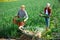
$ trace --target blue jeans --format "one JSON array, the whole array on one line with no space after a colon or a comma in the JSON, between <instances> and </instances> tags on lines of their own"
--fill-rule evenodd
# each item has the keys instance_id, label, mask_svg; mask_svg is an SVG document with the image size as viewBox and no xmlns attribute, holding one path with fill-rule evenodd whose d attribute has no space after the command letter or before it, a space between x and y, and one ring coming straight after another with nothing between
<instances>
[{"instance_id":1,"label":"blue jeans","mask_svg":"<svg viewBox=\"0 0 60 40\"><path fill-rule=\"evenodd\" d=\"M50 25L50 18L45 18L46 26L47 27L51 26Z\"/></svg>"}]
</instances>

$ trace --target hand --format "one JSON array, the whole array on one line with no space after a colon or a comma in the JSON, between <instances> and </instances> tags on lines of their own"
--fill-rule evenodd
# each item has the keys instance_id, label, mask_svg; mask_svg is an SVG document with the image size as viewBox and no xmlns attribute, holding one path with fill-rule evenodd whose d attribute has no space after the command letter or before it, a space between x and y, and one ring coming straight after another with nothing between
<instances>
[{"instance_id":1,"label":"hand","mask_svg":"<svg viewBox=\"0 0 60 40\"><path fill-rule=\"evenodd\" d=\"M50 13L50 18L52 16Z\"/></svg>"},{"instance_id":2,"label":"hand","mask_svg":"<svg viewBox=\"0 0 60 40\"><path fill-rule=\"evenodd\" d=\"M40 16L43 16L41 13Z\"/></svg>"},{"instance_id":3,"label":"hand","mask_svg":"<svg viewBox=\"0 0 60 40\"><path fill-rule=\"evenodd\" d=\"M23 22L25 23L27 21L24 20Z\"/></svg>"}]
</instances>

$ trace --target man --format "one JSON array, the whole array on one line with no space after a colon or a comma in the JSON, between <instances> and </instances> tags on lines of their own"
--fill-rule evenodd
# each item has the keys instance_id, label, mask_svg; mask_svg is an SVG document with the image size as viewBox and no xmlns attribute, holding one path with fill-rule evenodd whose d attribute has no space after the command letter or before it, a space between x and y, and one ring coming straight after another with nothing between
<instances>
[{"instance_id":1,"label":"man","mask_svg":"<svg viewBox=\"0 0 60 40\"><path fill-rule=\"evenodd\" d=\"M45 17L46 25L46 30L48 30L50 25L50 21L51 11L50 3L47 3L47 6L45 7L44 12L48 17Z\"/></svg>"},{"instance_id":2,"label":"man","mask_svg":"<svg viewBox=\"0 0 60 40\"><path fill-rule=\"evenodd\" d=\"M20 18L24 18L24 21L19 23L18 22L19 28L19 29L23 28L25 22L27 21L28 17L27 13L25 9L25 5L22 5L20 10L18 12L18 17Z\"/></svg>"}]
</instances>

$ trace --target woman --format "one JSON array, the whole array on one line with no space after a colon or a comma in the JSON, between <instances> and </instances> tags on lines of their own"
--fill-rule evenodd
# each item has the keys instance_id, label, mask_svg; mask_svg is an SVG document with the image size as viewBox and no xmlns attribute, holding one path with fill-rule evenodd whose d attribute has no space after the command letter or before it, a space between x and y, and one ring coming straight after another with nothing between
<instances>
[{"instance_id":1,"label":"woman","mask_svg":"<svg viewBox=\"0 0 60 40\"><path fill-rule=\"evenodd\" d=\"M44 9L44 13L49 17L45 17L46 25L46 30L48 30L50 25L50 21L51 11L50 3L47 3L47 5Z\"/></svg>"}]
</instances>

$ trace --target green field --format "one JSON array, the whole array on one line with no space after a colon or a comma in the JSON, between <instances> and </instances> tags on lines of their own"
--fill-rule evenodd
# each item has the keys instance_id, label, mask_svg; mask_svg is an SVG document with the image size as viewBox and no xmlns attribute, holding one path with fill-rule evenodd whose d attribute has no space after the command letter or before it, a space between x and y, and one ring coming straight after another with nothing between
<instances>
[{"instance_id":1,"label":"green field","mask_svg":"<svg viewBox=\"0 0 60 40\"><path fill-rule=\"evenodd\" d=\"M18 10L19 10L21 5L24 4L26 7L26 9L28 13L29 17L28 21L27 21L25 26L30 26L35 27L39 26L37 27L45 27L46 25L45 26L45 21L43 17L39 17L40 12L44 12L44 8L48 2L51 3L52 11L51 21L50 25L51 23L50 27L53 27L58 26L56 27L60 28L59 25L60 27L60 16L59 12L60 14L60 9L59 0L19 0L21 1L11 2L0 2L0 37L19 37L18 33L19 34L17 31L18 30L18 26L12 23L14 22L12 21L15 15L16 16L18 12ZM57 29L59 30L60 30L60 29ZM60 32L60 31L59 31L59 32Z\"/></svg>"}]
</instances>

